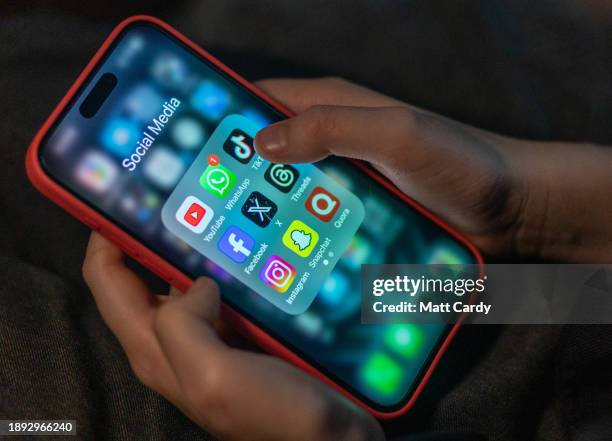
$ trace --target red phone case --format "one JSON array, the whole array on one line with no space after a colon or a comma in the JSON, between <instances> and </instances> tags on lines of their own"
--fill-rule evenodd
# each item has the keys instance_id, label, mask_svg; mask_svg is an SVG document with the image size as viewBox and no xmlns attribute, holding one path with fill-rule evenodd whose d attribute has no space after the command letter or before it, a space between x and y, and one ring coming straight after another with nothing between
<instances>
[{"instance_id":1,"label":"red phone case","mask_svg":"<svg viewBox=\"0 0 612 441\"><path fill-rule=\"evenodd\" d=\"M26 169L28 177L35 187L48 198L94 230L99 232L118 246L126 253L166 281L183 291L187 290L193 281L186 275L58 184L45 173L39 161L39 150L40 142L120 33L129 25L139 21L151 23L161 28L203 57L261 99L288 117L293 115L291 111L270 97L219 61L213 56L166 23L154 17L146 16L134 16L126 19L116 27L95 54L37 133L28 149L26 157ZM332 380L271 336L265 331L225 303L222 307L222 317L249 338L268 352L289 362L317 377L378 418L383 419L391 419L400 416L410 409L424 388L440 359L461 325L456 323L449 332L426 368L422 377L408 400L399 410L387 411L373 408ZM426 209L399 191L396 187L366 164L354 160L355 165L371 176L374 180L413 207L426 217L445 230L468 248L474 255L479 265L483 266L483 260L478 250L457 232Z\"/></svg>"}]
</instances>

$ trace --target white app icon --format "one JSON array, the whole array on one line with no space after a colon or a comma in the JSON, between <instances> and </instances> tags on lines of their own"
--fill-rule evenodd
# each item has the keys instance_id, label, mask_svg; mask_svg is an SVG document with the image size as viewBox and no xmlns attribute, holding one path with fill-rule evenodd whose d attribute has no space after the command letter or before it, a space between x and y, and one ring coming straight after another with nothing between
<instances>
[{"instance_id":1,"label":"white app icon","mask_svg":"<svg viewBox=\"0 0 612 441\"><path fill-rule=\"evenodd\" d=\"M185 170L184 162L171 150L163 146L159 146L152 151L150 156L145 163L143 172L148 179L163 190L171 190Z\"/></svg>"},{"instance_id":2,"label":"white app icon","mask_svg":"<svg viewBox=\"0 0 612 441\"><path fill-rule=\"evenodd\" d=\"M196 234L201 234L206 228L212 219L214 215L213 209L194 196L187 196L177 211L175 217L178 222Z\"/></svg>"}]
</instances>

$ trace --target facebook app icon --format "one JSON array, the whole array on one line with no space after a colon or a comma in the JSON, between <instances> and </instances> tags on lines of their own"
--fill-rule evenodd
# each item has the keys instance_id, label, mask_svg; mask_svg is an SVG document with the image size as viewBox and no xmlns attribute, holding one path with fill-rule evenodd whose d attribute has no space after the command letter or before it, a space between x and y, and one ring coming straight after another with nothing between
<instances>
[{"instance_id":1,"label":"facebook app icon","mask_svg":"<svg viewBox=\"0 0 612 441\"><path fill-rule=\"evenodd\" d=\"M218 248L226 255L234 261L238 263L242 263L250 256L255 244L254 239L242 230L235 226L231 226L226 231L218 243Z\"/></svg>"}]
</instances>

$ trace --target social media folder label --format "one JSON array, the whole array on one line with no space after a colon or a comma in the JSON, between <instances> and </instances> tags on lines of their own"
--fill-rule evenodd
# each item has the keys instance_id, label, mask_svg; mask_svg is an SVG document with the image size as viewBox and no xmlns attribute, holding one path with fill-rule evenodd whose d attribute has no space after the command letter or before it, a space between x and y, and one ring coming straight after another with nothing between
<instances>
[{"instance_id":1,"label":"social media folder label","mask_svg":"<svg viewBox=\"0 0 612 441\"><path fill-rule=\"evenodd\" d=\"M253 140L260 127L241 115L230 115L221 121L165 203L162 209L162 220L165 227L200 253L285 312L299 315L310 306L324 282L346 249L364 218L364 206L356 196L312 164L273 164L257 155L253 148Z\"/></svg>"}]
</instances>

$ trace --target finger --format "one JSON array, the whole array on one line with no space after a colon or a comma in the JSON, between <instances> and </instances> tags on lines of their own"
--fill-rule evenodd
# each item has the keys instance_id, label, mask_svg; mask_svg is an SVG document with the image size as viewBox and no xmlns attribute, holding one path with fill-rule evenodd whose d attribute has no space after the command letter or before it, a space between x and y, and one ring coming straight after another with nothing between
<instances>
[{"instance_id":1,"label":"finger","mask_svg":"<svg viewBox=\"0 0 612 441\"><path fill-rule=\"evenodd\" d=\"M380 429L371 418L331 391L317 380L276 359L266 356L229 348L221 342L213 331L211 324L217 319L219 310L219 296L217 286L209 279L199 279L184 296L171 299L161 307L156 322L156 331L164 351L177 376L184 398L184 406L197 422L222 439L234 440L243 439L251 441L262 440L289 439L295 440L358 439L354 434L367 432L371 436L363 439L377 439ZM278 425L275 421L287 421L291 424ZM294 404L299 396L299 408Z\"/></svg>"},{"instance_id":2,"label":"finger","mask_svg":"<svg viewBox=\"0 0 612 441\"><path fill-rule=\"evenodd\" d=\"M214 353L223 349L223 345L214 331L213 324L219 318L220 298L218 287L210 278L199 278L185 294L169 298L169 301L160 307L155 320L155 331L163 351L179 378L187 378L195 376L205 367L193 362L193 358L196 353L202 357L214 361ZM186 383L185 388L190 387Z\"/></svg>"},{"instance_id":3,"label":"finger","mask_svg":"<svg viewBox=\"0 0 612 441\"><path fill-rule=\"evenodd\" d=\"M262 129L255 138L255 146L258 152L267 159L274 162L293 163L311 162L319 160L331 154L365 160L382 166L385 162L397 160L397 155L409 141L416 142L414 111L406 107L371 108L338 106L315 106L294 117Z\"/></svg>"},{"instance_id":4,"label":"finger","mask_svg":"<svg viewBox=\"0 0 612 441\"><path fill-rule=\"evenodd\" d=\"M296 113L300 113L315 105L331 105L352 106L373 107L403 105L401 102L382 94L347 81L336 78L319 78L315 79L271 79L258 81L256 85Z\"/></svg>"},{"instance_id":5,"label":"finger","mask_svg":"<svg viewBox=\"0 0 612 441\"><path fill-rule=\"evenodd\" d=\"M126 348L136 347L141 344L141 335L134 330L147 328L158 301L141 279L124 264L124 256L120 249L97 233L93 232L89 242L83 266L83 276L91 291L98 307L106 323Z\"/></svg>"},{"instance_id":6,"label":"finger","mask_svg":"<svg viewBox=\"0 0 612 441\"><path fill-rule=\"evenodd\" d=\"M125 266L122 252L113 244L94 231L89 242L83 267L83 274L104 320L115 335L126 352L131 366L140 381L159 392L176 404L177 402L178 382L158 343L153 328L153 321L158 306L166 301L161 300L151 292L138 276Z\"/></svg>"}]
</instances>

